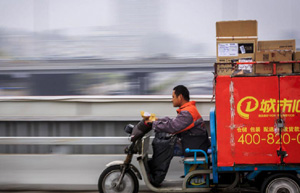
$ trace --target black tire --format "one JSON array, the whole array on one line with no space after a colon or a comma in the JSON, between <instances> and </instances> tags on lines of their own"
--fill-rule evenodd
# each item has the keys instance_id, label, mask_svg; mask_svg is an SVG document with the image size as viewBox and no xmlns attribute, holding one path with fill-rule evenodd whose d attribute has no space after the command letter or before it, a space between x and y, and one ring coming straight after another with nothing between
<instances>
[{"instance_id":1,"label":"black tire","mask_svg":"<svg viewBox=\"0 0 300 193\"><path fill-rule=\"evenodd\" d=\"M262 185L264 181L264 177L266 176L261 175L263 176L259 176L254 180L256 181L252 182L250 180L251 185L254 186L257 190L261 190Z\"/></svg>"},{"instance_id":2,"label":"black tire","mask_svg":"<svg viewBox=\"0 0 300 193\"><path fill-rule=\"evenodd\" d=\"M118 189L114 188L114 184L117 180L121 172L121 168L120 165L115 165L107 168L102 172L99 178L98 183L98 187L99 193L138 193L139 187L138 179L137 178L135 174L130 170L128 170L125 174L122 182L121 183L120 189Z\"/></svg>"},{"instance_id":3,"label":"black tire","mask_svg":"<svg viewBox=\"0 0 300 193\"><path fill-rule=\"evenodd\" d=\"M294 175L287 173L277 173L279 174L274 174L265 179L262 185L261 190L262 193L298 193L300 192L299 179Z\"/></svg>"}]
</instances>

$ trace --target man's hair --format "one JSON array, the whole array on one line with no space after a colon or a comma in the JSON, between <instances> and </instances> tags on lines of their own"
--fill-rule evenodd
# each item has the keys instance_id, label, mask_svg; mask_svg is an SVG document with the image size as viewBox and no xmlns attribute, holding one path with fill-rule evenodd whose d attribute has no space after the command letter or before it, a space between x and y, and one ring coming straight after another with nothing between
<instances>
[{"instance_id":1,"label":"man's hair","mask_svg":"<svg viewBox=\"0 0 300 193\"><path fill-rule=\"evenodd\" d=\"M189 101L190 100L189 91L186 87L182 85L179 85L173 88L174 92L175 90L175 95L178 97L181 93L183 97L186 101Z\"/></svg>"}]
</instances>

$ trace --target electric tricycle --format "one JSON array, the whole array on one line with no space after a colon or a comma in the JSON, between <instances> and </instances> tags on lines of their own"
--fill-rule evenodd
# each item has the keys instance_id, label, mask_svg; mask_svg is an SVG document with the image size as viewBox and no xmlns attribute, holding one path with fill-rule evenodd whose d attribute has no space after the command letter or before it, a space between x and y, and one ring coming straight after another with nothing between
<instances>
[{"instance_id":1,"label":"electric tricycle","mask_svg":"<svg viewBox=\"0 0 300 193\"><path fill-rule=\"evenodd\" d=\"M164 181L159 187L151 184L149 175L148 160L148 151L150 140L148 131L143 132L137 140L132 141L125 151L126 157L124 161L116 161L109 163L100 176L98 183L99 193L106 193L118 192L123 193L137 193L139 189L139 180L143 180L148 188L154 192L198 192L247 190L265 193L300 193L300 187L300 156L299 152L300 142L300 75L289 76L236 77L228 76L216 76L216 89L215 107L210 112L210 125L211 147L207 152L197 149L188 149L184 151L193 152L195 156L183 158L184 170L184 177L179 181ZM135 153L139 164L139 168L135 167L131 162Z\"/></svg>"},{"instance_id":2,"label":"electric tricycle","mask_svg":"<svg viewBox=\"0 0 300 193\"><path fill-rule=\"evenodd\" d=\"M126 193L137 193L139 190L139 180L143 179L147 187L154 192L223 192L238 191L276 193L300 193L299 182L300 165L294 165L279 164L271 165L237 165L230 167L217 167L217 156L215 114L214 108L210 114L211 122L210 126L212 147L208 151L185 149L189 152L194 152L195 156L183 159L184 169L185 174L183 179L174 181L169 180L162 183L160 187L153 186L150 181L147 169L148 154L148 150L150 142L150 135L146 133L143 137L131 143L125 151L126 157L124 161L114 161L106 165L107 167L101 174L98 183L98 188L100 193L111 193L115 192ZM138 154L137 158L139 165L139 169L131 163L134 154ZM195 183L194 179L201 181ZM200 152L203 156L199 157Z\"/></svg>"}]
</instances>

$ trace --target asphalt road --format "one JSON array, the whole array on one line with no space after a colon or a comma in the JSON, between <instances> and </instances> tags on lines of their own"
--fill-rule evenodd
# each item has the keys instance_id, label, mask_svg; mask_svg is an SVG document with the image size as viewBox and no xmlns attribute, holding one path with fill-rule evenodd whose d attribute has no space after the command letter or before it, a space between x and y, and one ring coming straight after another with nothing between
<instances>
[{"instance_id":1,"label":"asphalt road","mask_svg":"<svg viewBox=\"0 0 300 193\"><path fill-rule=\"evenodd\" d=\"M0 191L2 193L100 193L97 191ZM139 193L152 193L154 192L149 192L142 191L142 192Z\"/></svg>"},{"instance_id":2,"label":"asphalt road","mask_svg":"<svg viewBox=\"0 0 300 193\"><path fill-rule=\"evenodd\" d=\"M2 193L100 193L97 191L0 191ZM251 191L242 191L238 193L258 193L258 191L253 192ZM141 191L138 193L152 193L154 192L146 191ZM236 191L232 192L221 192L224 193L236 193Z\"/></svg>"},{"instance_id":3,"label":"asphalt road","mask_svg":"<svg viewBox=\"0 0 300 193\"><path fill-rule=\"evenodd\" d=\"M2 193L100 193L97 191L74 191L76 190L72 191L2 191L4 190L0 191ZM221 193L236 193L238 192L239 193L259 193L259 191L256 191L252 190L254 191L248 190L249 191L244 190L246 191L240 191L224 192ZM147 191L143 190L145 191L141 191L138 193L154 193L151 191Z\"/></svg>"}]
</instances>

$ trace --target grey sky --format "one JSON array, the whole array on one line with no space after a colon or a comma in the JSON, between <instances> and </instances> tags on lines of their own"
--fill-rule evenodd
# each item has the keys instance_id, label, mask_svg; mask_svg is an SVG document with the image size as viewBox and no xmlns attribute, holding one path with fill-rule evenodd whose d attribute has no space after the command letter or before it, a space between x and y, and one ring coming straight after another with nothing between
<instances>
[{"instance_id":1,"label":"grey sky","mask_svg":"<svg viewBox=\"0 0 300 193\"><path fill-rule=\"evenodd\" d=\"M281 28L299 24L298 8L300 7L300 0L252 0L250 1L244 0L155 0L150 0L156 2L160 11L160 21L163 25L164 31L187 34L193 33L200 28L214 26L215 21L221 20L242 19L257 19L260 26L265 25L276 29L280 26ZM36 25L48 24L44 28L53 29L82 28L96 26L105 26L117 24L117 5L121 2L133 2L137 0L0 0L0 27L17 28L31 30L39 30L43 28ZM43 14L44 18L37 18ZM144 0L145 3L149 0Z\"/></svg>"},{"instance_id":2,"label":"grey sky","mask_svg":"<svg viewBox=\"0 0 300 193\"><path fill-rule=\"evenodd\" d=\"M6 28L32 31L59 30L73 34L80 34L89 35L91 29L98 27L112 27L121 25L127 19L124 14L131 15L131 11L137 15L143 12L138 9L146 9L149 5L157 18L151 23L147 23L144 25L154 25L153 29L158 28L154 33L165 33L188 42L207 45L211 52L215 50L215 22L223 20L243 20L254 19L258 21L258 36L259 40L285 39L295 39L300 41L300 17L298 13L300 6L300 0L203 0L0 0L0 28ZM139 29L144 23L133 20L133 31ZM131 9L127 8L131 5ZM125 7L126 10L122 12Z\"/></svg>"},{"instance_id":3,"label":"grey sky","mask_svg":"<svg viewBox=\"0 0 300 193\"><path fill-rule=\"evenodd\" d=\"M0 26L18 29L34 30L57 29L80 28L110 25L114 23L110 19L114 17L110 1L106 0L96 1L98 0L0 0Z\"/></svg>"}]
</instances>

